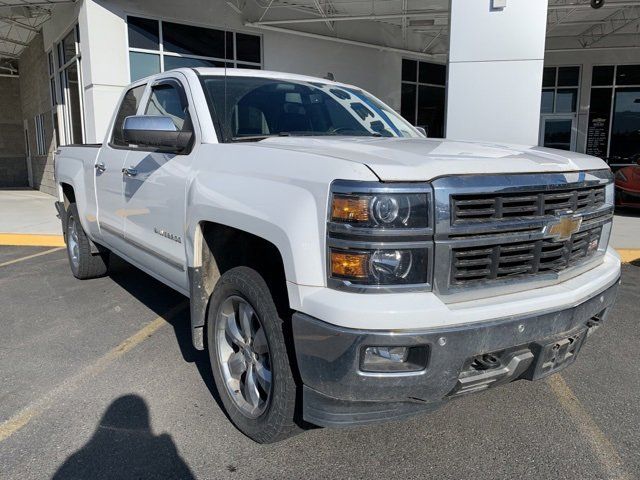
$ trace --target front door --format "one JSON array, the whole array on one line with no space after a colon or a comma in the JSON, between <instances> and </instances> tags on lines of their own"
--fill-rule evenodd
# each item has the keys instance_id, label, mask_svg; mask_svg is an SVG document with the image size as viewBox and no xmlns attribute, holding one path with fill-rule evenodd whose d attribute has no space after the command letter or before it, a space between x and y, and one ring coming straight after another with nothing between
<instances>
[{"instance_id":1,"label":"front door","mask_svg":"<svg viewBox=\"0 0 640 480\"><path fill-rule=\"evenodd\" d=\"M161 276L176 287L184 291L188 289L185 242L186 219L185 214L186 190L192 155L189 151L179 154L132 150L127 158L124 168L124 210L126 236L131 248L137 249L135 258L148 268ZM179 130L193 129L190 96L180 74L173 74L155 82L152 86L142 114L169 116Z\"/></svg>"},{"instance_id":2,"label":"front door","mask_svg":"<svg viewBox=\"0 0 640 480\"><path fill-rule=\"evenodd\" d=\"M556 115L542 116L541 120L540 135L539 142L541 146L558 149L575 151L576 147L576 139L575 116L571 115L562 116Z\"/></svg>"},{"instance_id":3,"label":"front door","mask_svg":"<svg viewBox=\"0 0 640 480\"><path fill-rule=\"evenodd\" d=\"M146 87L147 86L143 84L130 89L124 96L118 110L109 142L102 147L94 165L97 206L97 219L100 230L100 234L107 246L126 253L125 230L125 223L123 213L123 167L130 150L123 137L122 124L127 116L136 115Z\"/></svg>"}]
</instances>

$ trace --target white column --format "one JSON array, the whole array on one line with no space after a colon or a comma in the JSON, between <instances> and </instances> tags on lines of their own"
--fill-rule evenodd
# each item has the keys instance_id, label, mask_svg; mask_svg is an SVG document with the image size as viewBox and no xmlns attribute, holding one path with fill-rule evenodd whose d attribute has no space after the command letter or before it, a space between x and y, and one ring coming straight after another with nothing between
<instances>
[{"instance_id":1,"label":"white column","mask_svg":"<svg viewBox=\"0 0 640 480\"><path fill-rule=\"evenodd\" d=\"M544 0L450 0L451 4L446 133L447 138L533 145L538 145L541 92L548 2Z\"/></svg>"},{"instance_id":2,"label":"white column","mask_svg":"<svg viewBox=\"0 0 640 480\"><path fill-rule=\"evenodd\" d=\"M84 93L85 129L87 143L98 143L103 141L122 90L129 82L127 44L127 27L124 14L114 7L108 8L93 0L85 0L79 13L80 43Z\"/></svg>"}]
</instances>

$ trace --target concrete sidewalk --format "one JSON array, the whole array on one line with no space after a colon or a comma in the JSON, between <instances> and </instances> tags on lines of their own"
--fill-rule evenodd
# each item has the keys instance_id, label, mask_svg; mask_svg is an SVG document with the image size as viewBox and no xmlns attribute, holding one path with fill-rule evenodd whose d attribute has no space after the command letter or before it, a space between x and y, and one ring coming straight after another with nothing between
<instances>
[{"instance_id":1,"label":"concrete sidewalk","mask_svg":"<svg viewBox=\"0 0 640 480\"><path fill-rule=\"evenodd\" d=\"M54 205L55 198L41 192L29 189L0 189L0 245L63 246L63 241L60 221L57 217L57 212Z\"/></svg>"}]
</instances>

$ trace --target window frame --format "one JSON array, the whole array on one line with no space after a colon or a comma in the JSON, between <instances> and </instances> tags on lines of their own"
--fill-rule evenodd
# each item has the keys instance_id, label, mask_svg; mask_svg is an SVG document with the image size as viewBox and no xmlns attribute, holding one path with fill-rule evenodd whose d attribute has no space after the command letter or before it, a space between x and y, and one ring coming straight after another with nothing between
<instances>
[{"instance_id":1,"label":"window frame","mask_svg":"<svg viewBox=\"0 0 640 480\"><path fill-rule=\"evenodd\" d=\"M264 69L264 40L262 35L251 32L189 22L164 20L164 18L145 15L131 14L127 14L126 19L127 26L128 26L130 17L151 20L158 22L159 34L159 41L158 50L133 47L129 44L129 36L127 27L126 40L127 64L129 80L132 78L130 54L133 52L147 54L151 54L159 56L159 63L160 71L155 73L163 73L170 70L165 70L165 57L183 58L215 62L219 62L229 68L241 68L244 66L255 69ZM164 47L163 23L171 23L208 29L222 31L226 39L227 33L231 33L233 44L233 58L229 59L216 57L187 54L182 54L166 51ZM250 62L237 59L237 34L250 35L259 38L260 44L260 62Z\"/></svg>"},{"instance_id":2,"label":"window frame","mask_svg":"<svg viewBox=\"0 0 640 480\"><path fill-rule=\"evenodd\" d=\"M543 83L541 90L541 95L540 116L551 116L556 115L561 116L578 115L580 108L581 90L581 86L583 78L583 70L582 65L544 65L543 69L553 68L555 71L555 77L554 86L545 87ZM575 108L573 111L565 112L557 112L557 105L558 91L565 90L573 90L576 89ZM565 86L558 85L559 71L560 68L578 68L578 76L577 85ZM551 112L542 112L542 94L546 91L553 91L553 103Z\"/></svg>"},{"instance_id":3,"label":"window frame","mask_svg":"<svg viewBox=\"0 0 640 480\"><path fill-rule=\"evenodd\" d=\"M408 58L402 57L401 63L405 61L416 62L416 75L414 81L402 79L402 65L401 68L401 104L402 106L402 86L405 84L415 86L413 119L404 118L413 126L418 126L420 87L422 86L442 89L444 93L445 105L444 104L443 123L442 127L443 139L446 135L446 119L447 112L446 105L447 93L448 65L445 63L441 63L433 61L426 61L413 58ZM426 64L441 65L445 67L445 84L425 83L420 81L420 68L421 64ZM426 136L433 138L438 138L436 137L432 137L428 131Z\"/></svg>"},{"instance_id":4,"label":"window frame","mask_svg":"<svg viewBox=\"0 0 640 480\"><path fill-rule=\"evenodd\" d=\"M610 163L611 158L611 148L613 128L615 113L616 94L618 89L631 88L640 88L640 84L626 84L618 85L618 68L626 66L635 66L640 65L640 63L621 63L619 64L605 63L592 64L591 75L593 79L593 70L597 67L613 67L612 80L610 84L604 84L594 85L592 80L589 91L590 93L595 89L611 89L611 97L609 113L609 122L607 138L606 156L604 160L612 167L622 167L636 164L634 163ZM585 137L585 152L589 139L588 128Z\"/></svg>"}]
</instances>

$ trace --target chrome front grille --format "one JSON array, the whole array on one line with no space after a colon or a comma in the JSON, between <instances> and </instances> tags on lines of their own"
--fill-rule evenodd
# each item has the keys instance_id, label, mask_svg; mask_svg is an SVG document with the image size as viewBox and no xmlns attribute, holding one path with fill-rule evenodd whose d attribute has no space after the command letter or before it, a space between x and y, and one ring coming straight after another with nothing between
<instances>
[{"instance_id":1,"label":"chrome front grille","mask_svg":"<svg viewBox=\"0 0 640 480\"><path fill-rule=\"evenodd\" d=\"M504 279L514 279L537 275L538 273L560 272L596 254L603 227L599 226L573 235L569 241L557 241L550 239L543 239L494 245L489 247L477 246L453 248L451 259L451 284L456 286L471 285L477 282Z\"/></svg>"},{"instance_id":2,"label":"chrome front grille","mask_svg":"<svg viewBox=\"0 0 640 480\"><path fill-rule=\"evenodd\" d=\"M607 169L584 172L498 175L465 175L439 178L433 182L435 210L434 289L445 302L465 301L541 287L565 280L592 268L602 261L608 243L613 213L612 174ZM551 226L565 221L567 217L582 219L573 232L560 233Z\"/></svg>"},{"instance_id":3,"label":"chrome front grille","mask_svg":"<svg viewBox=\"0 0 640 480\"><path fill-rule=\"evenodd\" d=\"M512 218L525 219L540 218L560 210L569 210L580 213L597 209L605 204L605 186L600 186L592 187L546 191L542 192L530 191L525 191L514 193L492 194L473 194L451 195L452 224L456 225L460 224Z\"/></svg>"}]
</instances>

